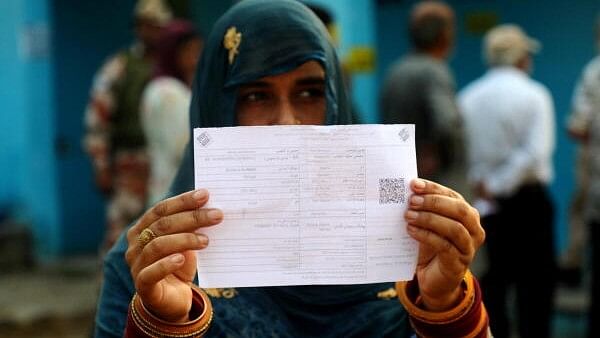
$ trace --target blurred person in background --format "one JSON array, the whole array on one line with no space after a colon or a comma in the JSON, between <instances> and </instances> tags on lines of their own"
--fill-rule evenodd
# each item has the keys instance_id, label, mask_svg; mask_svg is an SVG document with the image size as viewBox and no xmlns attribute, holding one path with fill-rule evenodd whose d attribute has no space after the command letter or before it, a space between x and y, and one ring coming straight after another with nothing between
<instances>
[{"instance_id":1,"label":"blurred person in background","mask_svg":"<svg viewBox=\"0 0 600 338\"><path fill-rule=\"evenodd\" d=\"M553 225L554 208L547 189L553 175L552 156L555 145L553 100L548 90L529 76L532 66L531 54L538 51L539 43L526 35L522 29L515 25L499 25L485 35L484 46L485 57L490 69L480 78L476 80L460 92L459 105L464 117L469 148L469 178L478 198L488 200L497 209L481 220L486 231L489 267L482 280L486 302L490 315L493 337L505 338L510 336L507 314L507 288L513 284L516 288L518 329L521 338L536 337L550 337L553 302L555 263Z\"/></svg>"},{"instance_id":2,"label":"blurred person in background","mask_svg":"<svg viewBox=\"0 0 600 338\"><path fill-rule=\"evenodd\" d=\"M586 134L589 122L582 118L580 101L583 96L579 93L582 85L578 85L574 95L572 110L567 120L567 129L570 136L578 142L576 152L575 175L575 188L572 194L569 208L568 223L568 240L567 247L561 255L559 261L558 282L567 287L575 288L581 286L586 245L589 234L586 226L585 211L590 181L588 168L591 155L586 140L580 136Z\"/></svg>"},{"instance_id":3,"label":"blurred person in background","mask_svg":"<svg viewBox=\"0 0 600 338\"><path fill-rule=\"evenodd\" d=\"M584 218L590 233L590 243L592 255L591 260L592 273L591 282L591 306L588 317L588 337L600 337L600 331L600 215L600 56L596 56L584 68L575 90L573 101L573 109L568 122L568 128L571 136L580 141L587 152L587 160L581 174L587 177L584 207ZM596 24L596 42L600 51L600 16Z\"/></svg>"},{"instance_id":4,"label":"blurred person in background","mask_svg":"<svg viewBox=\"0 0 600 338\"><path fill-rule=\"evenodd\" d=\"M152 205L164 198L180 164L185 147L189 139L189 107L191 99L191 87L203 42L202 38L195 29L192 23L181 20L173 20L165 29L159 45L159 54L153 78L144 91L142 98L141 121L146 139L150 161L150 174L148 190L148 205Z\"/></svg>"},{"instance_id":5,"label":"blurred person in background","mask_svg":"<svg viewBox=\"0 0 600 338\"><path fill-rule=\"evenodd\" d=\"M91 159L97 186L107 196L107 227L101 251L106 251L116 240L121 231L142 212L146 202L149 170L149 164L146 143L139 117L141 95L152 74L157 54L157 44L163 28L170 21L172 14L166 4L161 0L139 0L134 9L136 41L129 47L109 58L94 77L88 105L85 112L85 124L84 147Z\"/></svg>"},{"instance_id":6,"label":"blurred person in background","mask_svg":"<svg viewBox=\"0 0 600 338\"><path fill-rule=\"evenodd\" d=\"M415 124L416 132L417 163L420 177L434 180L453 188L463 194L467 193L464 131L460 115L456 104L454 79L446 63L454 44L455 30L454 12L448 5L437 1L424 1L415 5L411 13L409 27L409 36L413 49L410 53L398 60L392 67L383 86L380 102L383 123L389 124L402 123Z\"/></svg>"}]
</instances>

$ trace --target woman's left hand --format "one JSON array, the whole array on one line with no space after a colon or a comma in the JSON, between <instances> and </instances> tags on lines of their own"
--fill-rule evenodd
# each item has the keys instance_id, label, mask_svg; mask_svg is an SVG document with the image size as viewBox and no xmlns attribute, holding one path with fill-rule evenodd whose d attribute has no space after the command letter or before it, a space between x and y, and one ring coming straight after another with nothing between
<instances>
[{"instance_id":1,"label":"woman's left hand","mask_svg":"<svg viewBox=\"0 0 600 338\"><path fill-rule=\"evenodd\" d=\"M419 285L420 296L426 309L433 311L442 311L450 309L461 300L462 291L461 282L478 249L484 241L485 233L480 224L479 213L458 193L437 183L421 179L416 179L411 182L411 188L414 193L410 200L409 208L405 216L408 224L407 228L408 234L419 242L419 255L417 264L416 275Z\"/></svg>"}]
</instances>

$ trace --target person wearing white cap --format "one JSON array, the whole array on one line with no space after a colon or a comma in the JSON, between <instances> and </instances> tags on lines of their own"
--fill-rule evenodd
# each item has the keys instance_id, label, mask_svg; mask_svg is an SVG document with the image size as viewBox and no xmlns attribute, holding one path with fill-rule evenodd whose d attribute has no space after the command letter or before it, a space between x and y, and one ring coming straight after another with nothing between
<instances>
[{"instance_id":1,"label":"person wearing white cap","mask_svg":"<svg viewBox=\"0 0 600 338\"><path fill-rule=\"evenodd\" d=\"M516 293L518 330L521 338L534 337L550 337L555 265L553 223L554 206L546 189L553 177L552 156L555 145L553 100L547 88L530 78L529 74L532 68L532 54L540 51L540 43L526 34L518 25L506 24L495 27L486 34L484 41L484 56L490 68L483 76L470 84L459 93L459 105L466 125L469 163L469 180L475 191L476 196L493 206L491 213L483 218L482 222L487 234L489 268L482 280L485 301L490 314L493 337L510 337L510 327L506 313L507 288L514 285Z\"/></svg>"},{"instance_id":2,"label":"person wearing white cap","mask_svg":"<svg viewBox=\"0 0 600 338\"><path fill-rule=\"evenodd\" d=\"M156 56L156 47L164 26L168 23L172 15L169 9L162 0L139 0L134 9L134 28L137 39L131 46L120 51L108 59L99 70L94 78L84 119L85 129L83 145L91 160L95 176L96 186L107 196L107 227L102 252L110 248L123 228L140 215L145 205L149 166L144 136L139 119L139 109L142 92L152 73Z\"/></svg>"}]
</instances>

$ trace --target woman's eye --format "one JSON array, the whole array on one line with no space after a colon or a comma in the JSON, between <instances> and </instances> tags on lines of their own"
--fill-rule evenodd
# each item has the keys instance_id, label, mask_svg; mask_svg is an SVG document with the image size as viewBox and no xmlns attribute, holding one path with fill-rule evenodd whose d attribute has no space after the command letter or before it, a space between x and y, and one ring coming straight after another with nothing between
<instances>
[{"instance_id":1,"label":"woman's eye","mask_svg":"<svg viewBox=\"0 0 600 338\"><path fill-rule=\"evenodd\" d=\"M244 102L250 102L248 103L255 102L265 101L268 95L265 93L261 92L252 92L248 93L242 94L241 99Z\"/></svg>"},{"instance_id":2,"label":"woman's eye","mask_svg":"<svg viewBox=\"0 0 600 338\"><path fill-rule=\"evenodd\" d=\"M324 90L321 88L308 88L300 91L298 95L299 97L304 99L313 98L319 98L324 96Z\"/></svg>"}]
</instances>

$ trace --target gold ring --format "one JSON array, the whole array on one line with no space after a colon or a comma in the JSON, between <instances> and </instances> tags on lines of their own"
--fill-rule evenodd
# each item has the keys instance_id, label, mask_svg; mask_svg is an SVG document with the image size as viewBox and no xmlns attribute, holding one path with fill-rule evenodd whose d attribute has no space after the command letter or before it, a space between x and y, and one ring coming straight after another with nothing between
<instances>
[{"instance_id":1,"label":"gold ring","mask_svg":"<svg viewBox=\"0 0 600 338\"><path fill-rule=\"evenodd\" d=\"M157 237L157 236L151 229L147 228L146 228L138 235L137 239L139 244L141 248L142 249L151 241Z\"/></svg>"}]
</instances>

